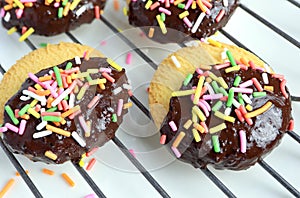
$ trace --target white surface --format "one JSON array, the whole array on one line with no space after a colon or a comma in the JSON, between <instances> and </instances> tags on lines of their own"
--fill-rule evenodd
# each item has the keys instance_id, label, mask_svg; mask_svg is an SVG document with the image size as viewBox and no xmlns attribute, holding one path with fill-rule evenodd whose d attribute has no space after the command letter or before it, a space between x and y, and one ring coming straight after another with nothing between
<instances>
[{"instance_id":1,"label":"white surface","mask_svg":"<svg viewBox=\"0 0 300 198\"><path fill-rule=\"evenodd\" d=\"M173 197L186 197L197 196L206 197L210 196L219 197L225 197L221 190L199 170L193 168L176 160L159 145L157 131L151 122L137 107L133 107L130 111L117 133L117 137L130 149L134 150L137 158L169 195ZM300 90L297 85L299 72L300 50L241 9L238 9L228 24L224 29L270 64L277 72L285 75L288 80L289 88L294 95L300 95ZM97 162L94 168L88 173L107 197L160 197L160 195L133 165L113 142L109 142L96 153ZM127 74L132 83L135 96L148 108L146 89L155 70L148 65L145 61L117 36L110 36L114 33L101 21L95 21L90 25L85 25L71 32L80 42L97 48L127 69ZM94 192L80 175L71 163L58 166L50 166L40 163L34 163L21 156L16 156L24 168L30 171L29 175L44 197L81 197ZM260 166L256 165L248 170L236 172L230 171L218 171L210 169L234 194L240 197L255 197L259 196L270 197L291 197L292 195ZM282 30L299 40L300 36L300 26L295 24L299 19L299 9L285 0L270 1L242 0L243 3ZM265 159L274 169L296 188L300 191L300 145L286 134L281 145ZM7 36L5 28L0 27L0 63L6 70L21 57L32 50L24 43L18 43L18 35ZM14 167L0 148L0 190L10 178L16 178L16 182L13 188L7 193L6 197L33 197L33 195L21 177L16 177ZM158 63L170 52L179 48L175 45L162 45L151 42L140 37L134 37L127 35L153 62ZM117 12L113 10L113 1L109 0L104 15L115 27L124 30L131 28L121 10ZM31 36L30 41L38 48L41 43L57 43L61 41L72 41L65 33L61 35L49 38L38 36ZM294 103L293 106L296 123L295 131L300 131L300 113L300 103ZM77 184L74 188L70 188L60 177L61 172L67 172ZM133 62L130 66L125 64L125 57L128 51L133 53ZM54 170L56 174L52 177L41 173L41 169L46 168ZM228 41L222 34L217 36L220 40ZM104 39L108 45L99 45Z\"/></svg>"}]
</instances>

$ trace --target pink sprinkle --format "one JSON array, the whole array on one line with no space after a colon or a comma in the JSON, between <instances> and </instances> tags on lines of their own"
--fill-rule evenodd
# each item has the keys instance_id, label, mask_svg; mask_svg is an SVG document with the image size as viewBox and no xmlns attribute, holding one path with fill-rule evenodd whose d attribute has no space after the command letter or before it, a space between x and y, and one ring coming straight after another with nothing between
<instances>
[{"instance_id":1,"label":"pink sprinkle","mask_svg":"<svg viewBox=\"0 0 300 198\"><path fill-rule=\"evenodd\" d=\"M179 158L181 157L181 154L178 149L172 146L171 148L176 157Z\"/></svg>"},{"instance_id":2,"label":"pink sprinkle","mask_svg":"<svg viewBox=\"0 0 300 198\"><path fill-rule=\"evenodd\" d=\"M284 75L278 74L273 74L272 77L275 78L281 79L281 80L285 78Z\"/></svg>"},{"instance_id":3,"label":"pink sprinkle","mask_svg":"<svg viewBox=\"0 0 300 198\"><path fill-rule=\"evenodd\" d=\"M286 91L286 87L285 89L286 85L286 81L287 82L284 78L280 84L280 88L282 93L286 99L289 97Z\"/></svg>"},{"instance_id":4,"label":"pink sprinkle","mask_svg":"<svg viewBox=\"0 0 300 198\"><path fill-rule=\"evenodd\" d=\"M210 110L211 112L211 106L204 100L200 99L201 102L205 105L209 112Z\"/></svg>"},{"instance_id":5,"label":"pink sprinkle","mask_svg":"<svg viewBox=\"0 0 300 198\"><path fill-rule=\"evenodd\" d=\"M46 89L49 90L50 90L51 95L55 98L59 97L58 96L57 92L56 92L54 88L53 90L53 87L48 84L45 84Z\"/></svg>"},{"instance_id":6,"label":"pink sprinkle","mask_svg":"<svg viewBox=\"0 0 300 198\"><path fill-rule=\"evenodd\" d=\"M4 126L5 127L0 127L0 134L1 132L5 132L9 129L8 128Z\"/></svg>"},{"instance_id":7,"label":"pink sprinkle","mask_svg":"<svg viewBox=\"0 0 300 198\"><path fill-rule=\"evenodd\" d=\"M192 27L192 23L190 21L187 17L184 17L183 20L186 25L190 28Z\"/></svg>"},{"instance_id":8,"label":"pink sprinkle","mask_svg":"<svg viewBox=\"0 0 300 198\"><path fill-rule=\"evenodd\" d=\"M21 32L22 35L26 32L28 28L25 26L23 26Z\"/></svg>"},{"instance_id":9,"label":"pink sprinkle","mask_svg":"<svg viewBox=\"0 0 300 198\"><path fill-rule=\"evenodd\" d=\"M171 15L172 14L171 11L168 10L162 7L159 7L159 12L162 12L166 14L167 15Z\"/></svg>"},{"instance_id":10,"label":"pink sprinkle","mask_svg":"<svg viewBox=\"0 0 300 198\"><path fill-rule=\"evenodd\" d=\"M84 197L85 198L96 198L96 195L94 194L89 194Z\"/></svg>"},{"instance_id":11,"label":"pink sprinkle","mask_svg":"<svg viewBox=\"0 0 300 198\"><path fill-rule=\"evenodd\" d=\"M101 72L111 73L112 71L112 69L108 68L101 68L100 67L99 72L103 73Z\"/></svg>"},{"instance_id":12,"label":"pink sprinkle","mask_svg":"<svg viewBox=\"0 0 300 198\"><path fill-rule=\"evenodd\" d=\"M100 44L102 46L104 46L108 43L105 41L101 41Z\"/></svg>"},{"instance_id":13,"label":"pink sprinkle","mask_svg":"<svg viewBox=\"0 0 300 198\"><path fill-rule=\"evenodd\" d=\"M64 100L60 103L62 103L63 109L64 111L68 111L66 110L70 109L67 101L65 100Z\"/></svg>"},{"instance_id":14,"label":"pink sprinkle","mask_svg":"<svg viewBox=\"0 0 300 198\"><path fill-rule=\"evenodd\" d=\"M18 118L19 118L18 111L19 113L19 109L15 109L14 112L15 117Z\"/></svg>"},{"instance_id":15,"label":"pink sprinkle","mask_svg":"<svg viewBox=\"0 0 300 198\"><path fill-rule=\"evenodd\" d=\"M31 79L38 84L44 88L47 89L43 83L39 81L38 77L34 74L33 73L29 73L28 75L30 79Z\"/></svg>"},{"instance_id":16,"label":"pink sprinkle","mask_svg":"<svg viewBox=\"0 0 300 198\"><path fill-rule=\"evenodd\" d=\"M38 103L35 107L35 111L39 112L41 108L41 105L39 104Z\"/></svg>"},{"instance_id":17,"label":"pink sprinkle","mask_svg":"<svg viewBox=\"0 0 300 198\"><path fill-rule=\"evenodd\" d=\"M203 96L202 98L205 100L214 100L219 99L223 97L223 94L219 93L219 94L204 95Z\"/></svg>"},{"instance_id":18,"label":"pink sprinkle","mask_svg":"<svg viewBox=\"0 0 300 198\"><path fill-rule=\"evenodd\" d=\"M161 135L160 140L160 144L164 145L166 141L166 135L164 134L165 135Z\"/></svg>"},{"instance_id":19,"label":"pink sprinkle","mask_svg":"<svg viewBox=\"0 0 300 198\"><path fill-rule=\"evenodd\" d=\"M69 119L74 119L77 115L81 114L81 110L79 110L75 112L69 116Z\"/></svg>"},{"instance_id":20,"label":"pink sprinkle","mask_svg":"<svg viewBox=\"0 0 300 198\"><path fill-rule=\"evenodd\" d=\"M251 80L249 80L245 82L240 84L239 87L241 88L245 88L253 85L253 81Z\"/></svg>"},{"instance_id":21,"label":"pink sprinkle","mask_svg":"<svg viewBox=\"0 0 300 198\"><path fill-rule=\"evenodd\" d=\"M170 6L170 1L169 0L165 0L165 7L169 8Z\"/></svg>"},{"instance_id":22,"label":"pink sprinkle","mask_svg":"<svg viewBox=\"0 0 300 198\"><path fill-rule=\"evenodd\" d=\"M129 149L128 151L132 154L132 156L136 158L136 155L133 149Z\"/></svg>"},{"instance_id":23,"label":"pink sprinkle","mask_svg":"<svg viewBox=\"0 0 300 198\"><path fill-rule=\"evenodd\" d=\"M84 84L81 80L77 79L75 79L76 82L79 87L82 87Z\"/></svg>"},{"instance_id":24,"label":"pink sprinkle","mask_svg":"<svg viewBox=\"0 0 300 198\"><path fill-rule=\"evenodd\" d=\"M188 3L187 1L186 5L184 9L187 10L188 10L191 5L192 4L194 0L188 0Z\"/></svg>"},{"instance_id":25,"label":"pink sprinkle","mask_svg":"<svg viewBox=\"0 0 300 198\"><path fill-rule=\"evenodd\" d=\"M158 2L153 3L150 7L150 9L151 11L155 9L159 6L160 6L160 3Z\"/></svg>"},{"instance_id":26,"label":"pink sprinkle","mask_svg":"<svg viewBox=\"0 0 300 198\"><path fill-rule=\"evenodd\" d=\"M246 121L248 125L251 125L249 126L253 125L253 122L251 118L245 118ZM242 105L241 104L241 106L242 106Z\"/></svg>"},{"instance_id":27,"label":"pink sprinkle","mask_svg":"<svg viewBox=\"0 0 300 198\"><path fill-rule=\"evenodd\" d=\"M55 2L54 5L55 8L57 8L61 5L57 2Z\"/></svg>"},{"instance_id":28,"label":"pink sprinkle","mask_svg":"<svg viewBox=\"0 0 300 198\"><path fill-rule=\"evenodd\" d=\"M244 130L240 130L239 132L240 138L240 147L241 153L246 153L246 134Z\"/></svg>"},{"instance_id":29,"label":"pink sprinkle","mask_svg":"<svg viewBox=\"0 0 300 198\"><path fill-rule=\"evenodd\" d=\"M170 0L170 4L171 2L173 5L174 1L175 0Z\"/></svg>"},{"instance_id":30,"label":"pink sprinkle","mask_svg":"<svg viewBox=\"0 0 300 198\"><path fill-rule=\"evenodd\" d=\"M201 108L204 112L206 117L209 117L209 112L206 106L206 104L205 106L203 102L199 100L198 102L198 106L201 107Z\"/></svg>"},{"instance_id":31,"label":"pink sprinkle","mask_svg":"<svg viewBox=\"0 0 300 198\"><path fill-rule=\"evenodd\" d=\"M123 99L119 99L118 104L117 112L117 116L121 116L123 107Z\"/></svg>"},{"instance_id":32,"label":"pink sprinkle","mask_svg":"<svg viewBox=\"0 0 300 198\"><path fill-rule=\"evenodd\" d=\"M200 122L200 125L205 129L205 133L209 132L208 131L208 128L205 122Z\"/></svg>"},{"instance_id":33,"label":"pink sprinkle","mask_svg":"<svg viewBox=\"0 0 300 198\"><path fill-rule=\"evenodd\" d=\"M68 88L68 84L65 76L62 76L62 80L63 86L64 88Z\"/></svg>"},{"instance_id":34,"label":"pink sprinkle","mask_svg":"<svg viewBox=\"0 0 300 198\"><path fill-rule=\"evenodd\" d=\"M63 109L62 103L61 102L57 104L57 106L58 110L62 111Z\"/></svg>"},{"instance_id":35,"label":"pink sprinkle","mask_svg":"<svg viewBox=\"0 0 300 198\"><path fill-rule=\"evenodd\" d=\"M77 81L73 81L71 85L70 85L68 89L70 89L72 91L75 87L77 85Z\"/></svg>"},{"instance_id":36,"label":"pink sprinkle","mask_svg":"<svg viewBox=\"0 0 300 198\"><path fill-rule=\"evenodd\" d=\"M89 131L89 128L86 123L82 115L78 116L78 117L80 124L85 132Z\"/></svg>"},{"instance_id":37,"label":"pink sprinkle","mask_svg":"<svg viewBox=\"0 0 300 198\"><path fill-rule=\"evenodd\" d=\"M230 62L225 62L227 63L215 65L214 68L218 70L228 67L231 65Z\"/></svg>"},{"instance_id":38,"label":"pink sprinkle","mask_svg":"<svg viewBox=\"0 0 300 198\"><path fill-rule=\"evenodd\" d=\"M25 120L21 120L19 130L19 135L23 135L25 130L27 121Z\"/></svg>"},{"instance_id":39,"label":"pink sprinkle","mask_svg":"<svg viewBox=\"0 0 300 198\"><path fill-rule=\"evenodd\" d=\"M174 132L176 132L178 130L176 124L175 125L174 121L171 121L170 120L169 125Z\"/></svg>"},{"instance_id":40,"label":"pink sprinkle","mask_svg":"<svg viewBox=\"0 0 300 198\"><path fill-rule=\"evenodd\" d=\"M132 62L132 54L129 52L126 57L126 64L130 65Z\"/></svg>"},{"instance_id":41,"label":"pink sprinkle","mask_svg":"<svg viewBox=\"0 0 300 198\"><path fill-rule=\"evenodd\" d=\"M292 120L294 119L290 120L289 125L288 131L289 129L289 131L293 131L294 129L294 120ZM0 132L1 132L1 131L0 130Z\"/></svg>"},{"instance_id":42,"label":"pink sprinkle","mask_svg":"<svg viewBox=\"0 0 300 198\"><path fill-rule=\"evenodd\" d=\"M53 116L60 117L61 116L61 112L43 112L42 111L41 116Z\"/></svg>"},{"instance_id":43,"label":"pink sprinkle","mask_svg":"<svg viewBox=\"0 0 300 198\"><path fill-rule=\"evenodd\" d=\"M5 126L6 128L16 133L18 133L19 130L18 127L15 126L9 123L6 123Z\"/></svg>"},{"instance_id":44,"label":"pink sprinkle","mask_svg":"<svg viewBox=\"0 0 300 198\"><path fill-rule=\"evenodd\" d=\"M76 68L72 68L64 71L65 74L71 74L76 72L79 71L79 67L74 67Z\"/></svg>"},{"instance_id":45,"label":"pink sprinkle","mask_svg":"<svg viewBox=\"0 0 300 198\"><path fill-rule=\"evenodd\" d=\"M213 8L212 7L212 4L209 2L205 0L202 0L202 3L209 9Z\"/></svg>"},{"instance_id":46,"label":"pink sprinkle","mask_svg":"<svg viewBox=\"0 0 300 198\"><path fill-rule=\"evenodd\" d=\"M253 93L253 89L249 88L238 88L234 87L232 88L234 92L239 93L245 93L249 94Z\"/></svg>"},{"instance_id":47,"label":"pink sprinkle","mask_svg":"<svg viewBox=\"0 0 300 198\"><path fill-rule=\"evenodd\" d=\"M17 9L16 12L17 19L20 19L22 17L23 13L23 9Z\"/></svg>"},{"instance_id":48,"label":"pink sprinkle","mask_svg":"<svg viewBox=\"0 0 300 198\"><path fill-rule=\"evenodd\" d=\"M101 98L97 95L96 95L87 106L90 110L100 99Z\"/></svg>"},{"instance_id":49,"label":"pink sprinkle","mask_svg":"<svg viewBox=\"0 0 300 198\"><path fill-rule=\"evenodd\" d=\"M247 71L248 70L248 66L247 66L243 64L239 64L240 68L241 69Z\"/></svg>"},{"instance_id":50,"label":"pink sprinkle","mask_svg":"<svg viewBox=\"0 0 300 198\"><path fill-rule=\"evenodd\" d=\"M5 12L4 8L1 8L0 12L0 16L3 17L5 16Z\"/></svg>"},{"instance_id":51,"label":"pink sprinkle","mask_svg":"<svg viewBox=\"0 0 300 198\"><path fill-rule=\"evenodd\" d=\"M225 10L224 9L220 10L220 11L217 16L215 20L217 23L220 22L220 21L223 17L225 13Z\"/></svg>"},{"instance_id":52,"label":"pink sprinkle","mask_svg":"<svg viewBox=\"0 0 300 198\"><path fill-rule=\"evenodd\" d=\"M102 75L104 77L109 81L113 83L115 82L115 79L105 72L103 72Z\"/></svg>"},{"instance_id":53,"label":"pink sprinkle","mask_svg":"<svg viewBox=\"0 0 300 198\"><path fill-rule=\"evenodd\" d=\"M196 71L199 75L202 75L203 73L203 71L199 68L197 68Z\"/></svg>"},{"instance_id":54,"label":"pink sprinkle","mask_svg":"<svg viewBox=\"0 0 300 198\"><path fill-rule=\"evenodd\" d=\"M256 88L260 93L261 91L262 93L263 89L261 85L257 79L256 78L252 78L253 83Z\"/></svg>"},{"instance_id":55,"label":"pink sprinkle","mask_svg":"<svg viewBox=\"0 0 300 198\"><path fill-rule=\"evenodd\" d=\"M20 2L25 3L32 3L38 1L36 0L20 0Z\"/></svg>"}]
</instances>

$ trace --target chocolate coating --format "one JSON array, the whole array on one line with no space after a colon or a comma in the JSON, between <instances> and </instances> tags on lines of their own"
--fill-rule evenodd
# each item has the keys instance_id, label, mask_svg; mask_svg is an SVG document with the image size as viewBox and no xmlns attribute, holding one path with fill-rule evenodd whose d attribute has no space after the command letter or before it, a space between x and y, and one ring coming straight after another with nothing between
<instances>
[{"instance_id":1,"label":"chocolate coating","mask_svg":"<svg viewBox=\"0 0 300 198\"><path fill-rule=\"evenodd\" d=\"M168 9L172 14L166 16L165 24L168 29L168 34L163 34L159 27L156 17L158 15L161 13L157 8L153 10L147 9L145 7L146 2L139 0L137 1L131 1L129 5L129 23L134 26L143 27L142 29L147 35L149 30L149 26L156 27L154 35L153 40L163 43L173 42L180 43L188 39L191 37L199 39L207 37L213 34L218 30L224 26L225 26L228 21L234 12L238 5L239 0L228 0L228 6L226 7L223 5L222 0L211 0L212 7L209 15L206 14L199 27L197 31L194 33L191 32L191 28L188 27L178 15L185 11L172 4ZM193 25L194 25L198 17L202 11L201 11L197 5L197 9L188 8L189 15L187 17ZM222 9L226 12L219 22L216 22L216 18L218 14ZM154 0L153 3L158 2L157 0ZM160 5L165 8L164 4Z\"/></svg>"},{"instance_id":2,"label":"chocolate coating","mask_svg":"<svg viewBox=\"0 0 300 198\"><path fill-rule=\"evenodd\" d=\"M161 134L167 134L167 139L166 143L172 144L178 132L183 130L187 134L177 148L182 154L179 159L192 165L197 168L204 168L209 164L218 169L244 170L248 168L264 157L276 147L289 127L289 123L292 118L291 113L291 100L290 96L286 99L283 95L280 89L280 80L271 76L273 75L268 74L269 81L269 85L274 86L274 92L267 91L267 96L252 99L252 104L253 110L258 109L270 100L273 104L270 109L262 114L252 118L253 122L251 126L244 122L239 121L233 109L230 115L236 118L234 123L222 120L216 117L211 113L205 122L209 128L211 128L225 122L227 128L215 134L219 136L220 150L219 154L215 152L212 145L212 134L208 133L199 133L202 140L197 143L194 139L191 126L187 131L183 126L187 120L191 119L191 112L193 105L190 96L180 97L172 97L170 100L170 109L162 125ZM225 74L224 70L213 70L214 73L219 72L218 76L222 76L227 83L229 87L233 87L233 81L238 74L242 79L241 83L246 81L254 77L263 85L262 72L250 68L246 71L242 70ZM243 129L246 133L246 152L242 153L240 147L240 142L239 131ZM194 74L193 78L188 85L181 88L182 90L189 89L197 85L198 81L197 74ZM172 131L168 123L173 120L178 127L176 132ZM219 112L224 112L226 108L224 101ZM207 101L212 106L218 101ZM255 86L251 86L255 90Z\"/></svg>"},{"instance_id":3,"label":"chocolate coating","mask_svg":"<svg viewBox=\"0 0 300 198\"><path fill-rule=\"evenodd\" d=\"M8 11L6 14L10 14L10 19L7 21L4 20L5 16L2 20L2 23L5 28L9 29L15 26L20 33L23 27L27 27L29 29L31 26L35 30L34 34L49 36L55 35L72 30L84 23L91 23L95 19L95 15L94 6L99 6L100 10L103 10L105 5L106 0L84 0L80 1L77 7L73 10L68 12L68 15L58 18L58 8L54 7L55 0L49 6L44 4L45 0L37 0L32 7L25 7L22 17L18 19L16 13L17 8L14 8ZM8 4L4 0L0 0L0 8ZM81 7L85 7L85 11L77 16L76 12L80 9L84 9ZM61 4L59 7L63 7ZM69 2L72 3L72 1Z\"/></svg>"},{"instance_id":4,"label":"chocolate coating","mask_svg":"<svg viewBox=\"0 0 300 198\"><path fill-rule=\"evenodd\" d=\"M91 120L91 131L89 137L85 137L85 133L80 124L77 116L72 120L67 117L64 119L68 122L60 127L61 128L69 132L76 131L86 142L86 147L82 147L71 137L62 136L55 133L45 137L36 139L33 139L33 133L37 132L35 128L41 121L41 119L37 119L31 116L27 123L25 131L22 136L12 131L8 131L3 134L3 139L5 143L12 152L26 155L28 157L34 161L42 161L48 163L55 163L59 164L69 160L76 162L78 162L83 154L96 147L99 147L114 137L115 133L123 119L123 115L127 113L127 110L123 110L121 116L117 116L117 122L111 122L112 114L116 113L119 99L123 99L125 104L128 99L128 95L127 90L123 90L119 93L115 95L111 92L116 88L121 86L125 83L127 83L127 79L124 68L120 73L114 69L110 75L116 80L114 84L108 81L105 83L106 89L102 90L96 85L90 86L81 100L75 100L75 105L80 105L81 113L86 121ZM21 89L6 103L13 109L19 109L32 101L32 100L25 102L19 99L22 94L22 90L26 89L30 86L34 86L34 82L28 78L22 85ZM104 58L91 58L87 61L82 61L80 68L81 71L85 71L92 68L109 67L109 65ZM100 94L100 100L93 108L89 109L87 107L88 103L98 94ZM54 161L44 156L45 151L50 150L58 156L57 160ZM51 68L40 71L36 74L38 77L43 76L48 73ZM74 60L70 60L58 66L60 68L64 68L68 62L72 62L74 67L76 66ZM13 124L5 111L4 116L4 122ZM92 79L100 78L102 74L98 73L96 74L91 74ZM51 125L56 126L50 122L47 123Z\"/></svg>"}]
</instances>

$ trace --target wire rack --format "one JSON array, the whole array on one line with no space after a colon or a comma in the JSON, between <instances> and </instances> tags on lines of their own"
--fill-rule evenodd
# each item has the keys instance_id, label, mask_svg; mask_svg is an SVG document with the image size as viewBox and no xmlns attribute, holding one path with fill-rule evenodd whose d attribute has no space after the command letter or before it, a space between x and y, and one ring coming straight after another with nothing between
<instances>
[{"instance_id":1,"label":"wire rack","mask_svg":"<svg viewBox=\"0 0 300 198\"><path fill-rule=\"evenodd\" d=\"M21 194L27 197L83 197L87 194L93 193L100 197L189 197L193 195L211 196L246 197L260 196L271 197L300 197L299 167L300 163L300 136L293 131L288 131L281 145L266 158L248 170L237 172L215 170L209 167L205 169L195 169L177 160L161 164L165 165L155 169L145 156L145 148L157 141L156 137L138 138L125 132L129 130L151 130L151 117L148 110L146 89L157 66L166 54L144 49L140 46L141 42L119 33L120 29L124 30L130 28L121 11L117 12L113 10L113 0L107 2L106 11L100 20L94 22L90 25L84 25L74 31L49 38L38 36L32 36L22 44L17 42L18 35L7 36L4 29L0 27L0 69L1 77L18 58L39 47L39 43L57 43L61 41L67 41L85 44L99 48L106 55L115 59L119 64L124 65L124 56L115 56L125 51L132 51L135 64L140 65L132 69L130 65L126 66L129 77L132 77L135 90L131 100L135 105L129 112L129 117L138 122L143 122L140 128L132 128L128 123L119 129L115 138L99 150L97 154L99 162L93 170L89 172L70 162L60 166L47 166L59 172L69 172L77 184L76 188L71 190L58 178L48 178L39 172L45 165L38 163L33 163L23 157L10 153L0 137L0 145L3 151L0 150L0 186L4 185L13 176L15 169L22 175L14 189L7 195L13 197ZM216 39L242 47L260 56L280 73L286 74L291 87L295 121L300 119L299 109L300 93L295 85L298 81L296 64L300 61L300 26L293 24L300 20L300 2L296 0L259 1L242 0L241 4L226 27L221 30ZM115 44L109 47L99 46L99 42L113 34L117 34ZM159 162L168 155L159 153L156 157L150 157L151 161ZM165 48L175 50L180 47L170 44ZM285 11L283 15L277 16L281 9ZM134 149L137 156L133 156L130 149ZM299 125L296 124L295 130L299 129ZM27 176L25 169L30 171Z\"/></svg>"}]
</instances>

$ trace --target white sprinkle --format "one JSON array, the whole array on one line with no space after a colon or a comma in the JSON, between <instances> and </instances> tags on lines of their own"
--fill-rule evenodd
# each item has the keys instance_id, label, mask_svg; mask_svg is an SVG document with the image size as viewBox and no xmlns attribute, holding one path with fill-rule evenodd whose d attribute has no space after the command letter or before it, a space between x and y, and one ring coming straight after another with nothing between
<instances>
[{"instance_id":1,"label":"white sprinkle","mask_svg":"<svg viewBox=\"0 0 300 198\"><path fill-rule=\"evenodd\" d=\"M245 102L249 104L252 104L252 102L250 98L245 94L243 94L242 97Z\"/></svg>"},{"instance_id":2,"label":"white sprinkle","mask_svg":"<svg viewBox=\"0 0 300 198\"><path fill-rule=\"evenodd\" d=\"M176 67L179 68L181 67L181 65L177 59L173 54L171 57L171 58Z\"/></svg>"},{"instance_id":3,"label":"white sprinkle","mask_svg":"<svg viewBox=\"0 0 300 198\"><path fill-rule=\"evenodd\" d=\"M72 92L70 95L69 104L69 108L73 108L75 103L75 96Z\"/></svg>"},{"instance_id":4,"label":"white sprinkle","mask_svg":"<svg viewBox=\"0 0 300 198\"><path fill-rule=\"evenodd\" d=\"M233 105L237 108L239 108L241 105L237 100L233 98Z\"/></svg>"},{"instance_id":5,"label":"white sprinkle","mask_svg":"<svg viewBox=\"0 0 300 198\"><path fill-rule=\"evenodd\" d=\"M77 65L81 64L81 60L79 56L76 56L75 58L75 62Z\"/></svg>"},{"instance_id":6,"label":"white sprinkle","mask_svg":"<svg viewBox=\"0 0 300 198\"><path fill-rule=\"evenodd\" d=\"M3 19L5 20L3 21L9 22L11 17L10 13L8 12L7 12Z\"/></svg>"},{"instance_id":7,"label":"white sprinkle","mask_svg":"<svg viewBox=\"0 0 300 198\"><path fill-rule=\"evenodd\" d=\"M128 84L123 84L123 88L127 90L131 90L132 88L132 86Z\"/></svg>"},{"instance_id":8,"label":"white sprinkle","mask_svg":"<svg viewBox=\"0 0 300 198\"><path fill-rule=\"evenodd\" d=\"M41 114L45 112L45 108L41 108L40 111ZM44 117L41 117L42 121L44 121L43 118ZM39 130L41 130L40 128Z\"/></svg>"},{"instance_id":9,"label":"white sprinkle","mask_svg":"<svg viewBox=\"0 0 300 198\"><path fill-rule=\"evenodd\" d=\"M67 88L64 92L59 95L51 104L52 107L54 107L58 105L64 98L72 92L73 91L69 88Z\"/></svg>"},{"instance_id":10,"label":"white sprinkle","mask_svg":"<svg viewBox=\"0 0 300 198\"><path fill-rule=\"evenodd\" d=\"M31 97L27 96L23 96L23 94L20 98L21 101L27 101L31 99Z\"/></svg>"},{"instance_id":11,"label":"white sprinkle","mask_svg":"<svg viewBox=\"0 0 300 198\"><path fill-rule=\"evenodd\" d=\"M33 138L35 139L47 136L52 134L52 131L48 130L47 130L39 132L33 134Z\"/></svg>"},{"instance_id":12,"label":"white sprinkle","mask_svg":"<svg viewBox=\"0 0 300 198\"><path fill-rule=\"evenodd\" d=\"M122 87L119 87L113 90L113 94L115 95L119 94L122 90Z\"/></svg>"},{"instance_id":13,"label":"white sprinkle","mask_svg":"<svg viewBox=\"0 0 300 198\"><path fill-rule=\"evenodd\" d=\"M229 116L232 110L230 107L227 107L225 110L224 114L227 116Z\"/></svg>"},{"instance_id":14,"label":"white sprinkle","mask_svg":"<svg viewBox=\"0 0 300 198\"><path fill-rule=\"evenodd\" d=\"M207 82L204 83L204 84L207 88L210 95L216 94L215 93L211 85Z\"/></svg>"},{"instance_id":15,"label":"white sprinkle","mask_svg":"<svg viewBox=\"0 0 300 198\"><path fill-rule=\"evenodd\" d=\"M268 74L266 73L262 73L262 77L264 82L264 84L269 84Z\"/></svg>"},{"instance_id":16,"label":"white sprinkle","mask_svg":"<svg viewBox=\"0 0 300 198\"><path fill-rule=\"evenodd\" d=\"M224 7L228 7L228 0L223 0L223 3Z\"/></svg>"},{"instance_id":17,"label":"white sprinkle","mask_svg":"<svg viewBox=\"0 0 300 198\"><path fill-rule=\"evenodd\" d=\"M86 11L87 8L85 7L87 6L83 6L81 7L77 10L75 14L78 16L82 15L82 13Z\"/></svg>"},{"instance_id":18,"label":"white sprinkle","mask_svg":"<svg viewBox=\"0 0 300 198\"><path fill-rule=\"evenodd\" d=\"M36 126L36 130L40 131L41 130L47 125L47 121L42 121L41 123Z\"/></svg>"},{"instance_id":19,"label":"white sprinkle","mask_svg":"<svg viewBox=\"0 0 300 198\"><path fill-rule=\"evenodd\" d=\"M72 132L72 136L77 142L81 147L85 147L86 145L86 143L84 139L80 137L78 133L74 131Z\"/></svg>"},{"instance_id":20,"label":"white sprinkle","mask_svg":"<svg viewBox=\"0 0 300 198\"><path fill-rule=\"evenodd\" d=\"M264 67L267 73L272 73L270 66L266 64L264 64Z\"/></svg>"},{"instance_id":21,"label":"white sprinkle","mask_svg":"<svg viewBox=\"0 0 300 198\"><path fill-rule=\"evenodd\" d=\"M39 101L40 101L42 106L45 106L47 101L45 96L40 96L32 92L27 90L23 90L22 93L25 95L30 96L30 97L35 99Z\"/></svg>"},{"instance_id":22,"label":"white sprinkle","mask_svg":"<svg viewBox=\"0 0 300 198\"><path fill-rule=\"evenodd\" d=\"M197 19L197 20L194 25L191 31L192 33L196 33L196 32L198 29L202 21L205 16L205 13L201 12L201 13Z\"/></svg>"}]
</instances>

